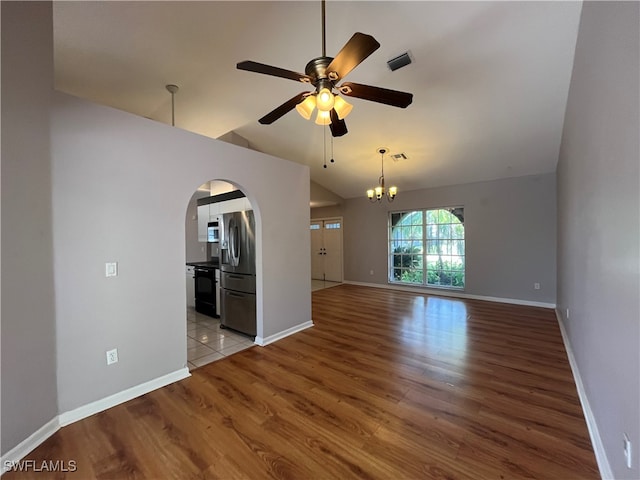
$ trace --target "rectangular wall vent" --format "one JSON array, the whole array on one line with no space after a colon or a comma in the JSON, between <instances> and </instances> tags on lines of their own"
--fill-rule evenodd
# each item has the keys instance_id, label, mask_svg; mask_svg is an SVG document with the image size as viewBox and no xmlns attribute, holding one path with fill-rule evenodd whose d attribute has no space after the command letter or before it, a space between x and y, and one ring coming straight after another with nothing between
<instances>
[{"instance_id":1,"label":"rectangular wall vent","mask_svg":"<svg viewBox=\"0 0 640 480\"><path fill-rule=\"evenodd\" d=\"M396 154L392 154L391 156L393 160L393 161L397 162L399 161L408 159L407 155L404 153L400 153Z\"/></svg>"},{"instance_id":2,"label":"rectangular wall vent","mask_svg":"<svg viewBox=\"0 0 640 480\"><path fill-rule=\"evenodd\" d=\"M388 68L392 71L396 70L412 63L412 60L408 51L398 56L387 61Z\"/></svg>"}]
</instances>

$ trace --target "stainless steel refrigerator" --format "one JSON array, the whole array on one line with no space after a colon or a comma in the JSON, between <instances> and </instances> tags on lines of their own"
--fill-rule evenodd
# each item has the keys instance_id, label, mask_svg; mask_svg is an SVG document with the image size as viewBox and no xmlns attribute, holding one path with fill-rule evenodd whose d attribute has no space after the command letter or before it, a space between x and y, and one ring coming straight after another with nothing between
<instances>
[{"instance_id":1,"label":"stainless steel refrigerator","mask_svg":"<svg viewBox=\"0 0 640 480\"><path fill-rule=\"evenodd\" d=\"M251 336L256 336L256 272L255 249L255 222L252 209L246 211L223 214L222 222L223 226L220 244L221 294L221 328L230 328Z\"/></svg>"}]
</instances>

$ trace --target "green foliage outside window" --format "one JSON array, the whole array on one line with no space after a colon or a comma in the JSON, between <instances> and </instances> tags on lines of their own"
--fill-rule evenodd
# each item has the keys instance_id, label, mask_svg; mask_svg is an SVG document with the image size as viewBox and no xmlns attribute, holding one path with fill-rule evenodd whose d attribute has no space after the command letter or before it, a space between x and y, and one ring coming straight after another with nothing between
<instances>
[{"instance_id":1,"label":"green foliage outside window","mask_svg":"<svg viewBox=\"0 0 640 480\"><path fill-rule=\"evenodd\" d=\"M391 214L389 232L390 250L389 280L393 282L464 289L465 273L464 211L461 207L407 212L395 212Z\"/></svg>"}]
</instances>

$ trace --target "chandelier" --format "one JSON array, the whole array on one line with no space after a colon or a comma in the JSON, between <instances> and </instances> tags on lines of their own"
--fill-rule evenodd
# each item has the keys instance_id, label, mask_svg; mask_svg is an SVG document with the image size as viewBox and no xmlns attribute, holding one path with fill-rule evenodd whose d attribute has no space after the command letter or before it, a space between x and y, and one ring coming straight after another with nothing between
<instances>
[{"instance_id":1,"label":"chandelier","mask_svg":"<svg viewBox=\"0 0 640 480\"><path fill-rule=\"evenodd\" d=\"M384 166L384 155L388 153L388 149L384 147L377 148L377 153L381 153L381 175L378 180L378 186L371 189L367 190L367 195L368 199L372 202L380 202L386 194L387 201L392 202L397 194L397 187L393 186L389 187L389 189L385 191Z\"/></svg>"}]
</instances>

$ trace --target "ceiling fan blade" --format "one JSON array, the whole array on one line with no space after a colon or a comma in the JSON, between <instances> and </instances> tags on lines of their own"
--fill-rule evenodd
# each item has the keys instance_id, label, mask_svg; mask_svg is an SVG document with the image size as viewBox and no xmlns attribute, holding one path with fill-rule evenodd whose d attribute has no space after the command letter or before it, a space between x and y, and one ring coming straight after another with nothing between
<instances>
[{"instance_id":1,"label":"ceiling fan blade","mask_svg":"<svg viewBox=\"0 0 640 480\"><path fill-rule=\"evenodd\" d=\"M312 79L307 75L273 66L251 61L244 61L237 64L237 69L288 79L305 83L311 83Z\"/></svg>"},{"instance_id":2,"label":"ceiling fan blade","mask_svg":"<svg viewBox=\"0 0 640 480\"><path fill-rule=\"evenodd\" d=\"M330 128L333 137L339 137L344 135L348 132L345 121L343 119L339 119L336 111L333 108L330 112L330 116L331 120Z\"/></svg>"},{"instance_id":3,"label":"ceiling fan blade","mask_svg":"<svg viewBox=\"0 0 640 480\"><path fill-rule=\"evenodd\" d=\"M328 75L333 72L338 76L335 78L330 77L331 80L336 81L343 78L365 59L381 46L372 36L358 32L356 32L335 57L327 67L326 71Z\"/></svg>"},{"instance_id":4,"label":"ceiling fan blade","mask_svg":"<svg viewBox=\"0 0 640 480\"><path fill-rule=\"evenodd\" d=\"M372 86L349 82L346 82L336 88L343 94L349 96L402 108L405 108L412 103L413 94L409 93Z\"/></svg>"},{"instance_id":5,"label":"ceiling fan blade","mask_svg":"<svg viewBox=\"0 0 640 480\"><path fill-rule=\"evenodd\" d=\"M264 116L259 120L259 123L265 125L271 124L290 111L307 96L309 92L301 92L284 103Z\"/></svg>"}]
</instances>

